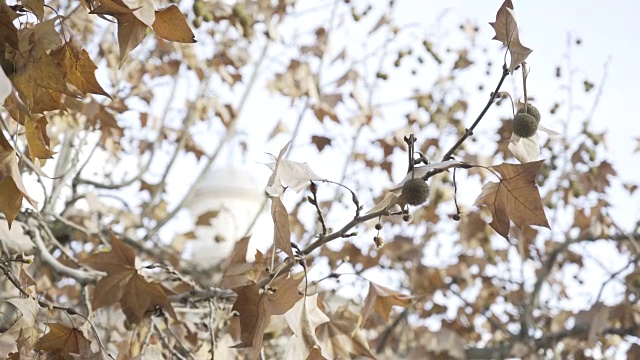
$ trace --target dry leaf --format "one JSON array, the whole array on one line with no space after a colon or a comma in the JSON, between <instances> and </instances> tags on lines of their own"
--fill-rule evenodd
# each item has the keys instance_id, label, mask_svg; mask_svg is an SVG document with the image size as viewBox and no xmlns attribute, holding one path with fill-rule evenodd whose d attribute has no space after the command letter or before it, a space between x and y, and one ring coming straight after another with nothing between
<instances>
[{"instance_id":1,"label":"dry leaf","mask_svg":"<svg viewBox=\"0 0 640 360\"><path fill-rule=\"evenodd\" d=\"M50 150L50 140L46 131L46 127L48 124L46 117L41 116L35 120L28 116L25 121L25 135L28 145L30 158L34 161L37 159L50 159L56 153Z\"/></svg>"},{"instance_id":2,"label":"dry leaf","mask_svg":"<svg viewBox=\"0 0 640 360\"><path fill-rule=\"evenodd\" d=\"M102 95L110 97L104 90L97 81L95 77L95 70L98 68L90 58L86 50L82 49L81 45L77 41L72 39L59 48L51 52L51 55L57 62L64 71L67 81L82 93L90 93Z\"/></svg>"},{"instance_id":3,"label":"dry leaf","mask_svg":"<svg viewBox=\"0 0 640 360\"><path fill-rule=\"evenodd\" d=\"M312 143L316 146L319 152L321 152L326 146L330 146L332 141L329 137L313 135L311 139Z\"/></svg>"},{"instance_id":4,"label":"dry leaf","mask_svg":"<svg viewBox=\"0 0 640 360\"><path fill-rule=\"evenodd\" d=\"M302 297L298 290L298 286L302 279L286 278L282 277L277 279L266 289L260 289L255 282L232 290L239 295L233 306L232 310L238 311L240 317L241 335L241 342L233 346L233 348L252 348L253 359L257 359L259 355L262 343L265 328L269 319L273 315L281 315L285 313L295 305Z\"/></svg>"},{"instance_id":5,"label":"dry leaf","mask_svg":"<svg viewBox=\"0 0 640 360\"><path fill-rule=\"evenodd\" d=\"M508 145L508 149L519 162L523 163L527 163L535 161L539 158L540 152L540 146L538 141L538 137L537 133L529 138L521 138L513 133Z\"/></svg>"},{"instance_id":6,"label":"dry leaf","mask_svg":"<svg viewBox=\"0 0 640 360\"><path fill-rule=\"evenodd\" d=\"M511 0L505 0L496 15L496 21L489 24L494 28L496 34L493 39L498 40L508 47L511 59L511 63L508 71L513 72L515 68L526 60L532 50L524 46L520 43L517 23L515 18L515 14Z\"/></svg>"},{"instance_id":7,"label":"dry leaf","mask_svg":"<svg viewBox=\"0 0 640 360\"><path fill-rule=\"evenodd\" d=\"M285 186L297 192L299 192L308 185L309 181L324 179L314 173L307 163L299 163L283 159L284 154L286 153L291 143L290 140L280 152L275 162L266 165L273 171L266 188L267 193L271 196L275 196L282 197L285 190Z\"/></svg>"},{"instance_id":8,"label":"dry leaf","mask_svg":"<svg viewBox=\"0 0 640 360\"><path fill-rule=\"evenodd\" d=\"M133 14L141 21L146 25L150 27L154 24L155 18L155 6L152 0L122 0L125 5L130 9L134 9Z\"/></svg>"},{"instance_id":9,"label":"dry leaf","mask_svg":"<svg viewBox=\"0 0 640 360\"><path fill-rule=\"evenodd\" d=\"M36 300L32 298L12 298L5 301L16 307L20 313L18 318L7 330L0 334L0 358L6 357L8 353L18 351L17 344L19 338L22 338L22 345L30 348L37 342L40 335L35 325L38 309L38 304ZM0 315L5 325L6 317L2 314Z\"/></svg>"},{"instance_id":10,"label":"dry leaf","mask_svg":"<svg viewBox=\"0 0 640 360\"><path fill-rule=\"evenodd\" d=\"M289 214L279 197L271 196L272 205L271 208L271 213L274 224L274 246L286 253L290 261L294 261L294 256L291 244L291 234L289 222Z\"/></svg>"},{"instance_id":11,"label":"dry leaf","mask_svg":"<svg viewBox=\"0 0 640 360\"><path fill-rule=\"evenodd\" d=\"M348 309L348 305L343 305L330 316L330 321L320 325L316 331L324 352L332 359L351 359L352 355L359 356L364 356L372 359L376 358L371 350L366 336L363 330L358 328L359 316Z\"/></svg>"},{"instance_id":12,"label":"dry leaf","mask_svg":"<svg viewBox=\"0 0 640 360\"><path fill-rule=\"evenodd\" d=\"M234 247L231 253L221 265L221 270L223 274L220 284L221 288L231 289L257 282L259 277L265 272L267 265L266 265L264 256L260 251L256 250L256 262L247 262L247 251L250 237L245 237L235 243Z\"/></svg>"},{"instance_id":13,"label":"dry leaf","mask_svg":"<svg viewBox=\"0 0 640 360\"><path fill-rule=\"evenodd\" d=\"M36 345L36 348L47 353L48 357L46 358L55 358L64 359L71 358L71 354L92 354L90 342L81 331L75 328L70 328L60 323L48 323L49 331L48 333L41 337Z\"/></svg>"},{"instance_id":14,"label":"dry leaf","mask_svg":"<svg viewBox=\"0 0 640 360\"><path fill-rule=\"evenodd\" d=\"M13 221L19 212L22 205L22 199L25 199L37 210L37 202L32 199L28 196L22 180L21 174L18 165L16 152L11 146L5 137L3 132L0 131L0 210L5 216L10 228Z\"/></svg>"},{"instance_id":15,"label":"dry leaf","mask_svg":"<svg viewBox=\"0 0 640 360\"><path fill-rule=\"evenodd\" d=\"M307 358L314 347L318 346L318 340L315 333L318 326L329 321L329 318L317 307L318 297L318 293L311 296L304 297L297 302L292 309L285 313L285 318L290 328L294 333L289 340L287 348L287 359L298 359Z\"/></svg>"},{"instance_id":16,"label":"dry leaf","mask_svg":"<svg viewBox=\"0 0 640 360\"><path fill-rule=\"evenodd\" d=\"M535 179L543 160L518 165L505 163L490 167L500 174L501 178L499 183L490 182L484 185L481 193L474 205L479 206L486 205L492 214L492 220L489 225L499 234L508 240L510 221L512 221L519 229L526 225L536 225L550 228L544 211L538 188L535 184Z\"/></svg>"},{"instance_id":17,"label":"dry leaf","mask_svg":"<svg viewBox=\"0 0 640 360\"><path fill-rule=\"evenodd\" d=\"M369 285L369 292L364 302L362 313L362 324L366 321L370 314L374 311L384 318L385 322L389 320L389 316L393 306L398 306L405 307L409 305L411 300L413 297L409 295L395 291L377 284L370 282Z\"/></svg>"},{"instance_id":18,"label":"dry leaf","mask_svg":"<svg viewBox=\"0 0 640 360\"><path fill-rule=\"evenodd\" d=\"M185 43L196 43L195 36L187 23L186 18L180 11L176 5L171 5L166 8L156 11L155 21L152 26L157 35L166 40L171 41Z\"/></svg>"},{"instance_id":19,"label":"dry leaf","mask_svg":"<svg viewBox=\"0 0 640 360\"><path fill-rule=\"evenodd\" d=\"M132 249L124 245L118 238L111 234L111 240L112 250L108 252L100 252L85 259L81 262L97 270L108 273L96 284L92 304L95 309L119 303L128 320L133 323L138 324L151 311L159 307L163 309L175 318L175 314L164 289L160 284L149 282L139 273L135 266L135 255Z\"/></svg>"}]
</instances>

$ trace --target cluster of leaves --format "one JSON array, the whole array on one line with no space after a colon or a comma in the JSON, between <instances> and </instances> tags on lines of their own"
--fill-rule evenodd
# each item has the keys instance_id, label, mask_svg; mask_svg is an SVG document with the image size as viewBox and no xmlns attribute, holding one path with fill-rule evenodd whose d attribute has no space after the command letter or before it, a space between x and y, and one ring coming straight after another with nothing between
<instances>
[{"instance_id":1,"label":"cluster of leaves","mask_svg":"<svg viewBox=\"0 0 640 360\"><path fill-rule=\"evenodd\" d=\"M287 358L291 359L380 358L534 358L548 354L578 357L593 351L610 352L622 341L639 335L637 230L625 234L610 216L606 191L617 173L604 157L604 134L594 133L587 122L579 135L573 138L513 137L511 125L514 113L535 99L527 96L527 57L533 52L521 43L512 1L504 1L491 25L509 57L485 106L472 124L467 123L470 96L459 75L478 68L477 28L466 22L461 26L465 46L448 50L433 36L417 42L393 21L394 0L380 8L353 1L338 1L309 10L291 0L222 2L196 0L189 11L174 4L158 9L148 0L56 1L22 1L10 4L3 0L0 4L0 96L3 130L0 139L0 207L7 224L0 224L2 307L0 311L0 356L21 360L41 354L51 358ZM268 166L273 171L265 186L274 230L271 250L249 253L251 237L215 238L223 263L196 264L182 254L197 234L177 215L193 195L193 189L179 201L170 201L174 192L183 193L185 171L179 164L200 165L196 183L205 177L223 149L240 131L239 117L253 88L262 85L298 113L297 122L278 121L266 142L294 136ZM565 274L573 267L583 268L590 254L577 246L599 241L609 243L625 258L626 266L612 270L584 311L564 307L554 299L576 301ZM336 182L318 175L309 164L288 159L304 136L327 162L351 148ZM385 92L397 77L423 74L423 67L447 75L397 101L397 94ZM409 209L401 191L407 180L418 177L430 181L431 194L426 205ZM511 104L498 129L491 128L501 105L517 97L502 88L506 77L522 73L523 103ZM366 45L382 44L359 55L353 44L339 42L346 28L370 26ZM296 18L327 10L329 20L294 37ZM225 211L221 208L199 213L192 226L206 227ZM624 283L624 295L604 304L604 290L613 281ZM458 189L478 189L477 209L458 195ZM408 152L408 172L400 183L392 185L395 164L406 170ZM165 231L168 223L186 230L176 236ZM266 146L249 143L239 135L241 148ZM632 358L640 347L633 345L627 355ZM561 110L565 104L557 103L551 115ZM627 184L631 196L638 184ZM22 207L24 198L35 210ZM392 108L396 101L408 107ZM132 161L139 165L132 175Z\"/></svg>"}]
</instances>

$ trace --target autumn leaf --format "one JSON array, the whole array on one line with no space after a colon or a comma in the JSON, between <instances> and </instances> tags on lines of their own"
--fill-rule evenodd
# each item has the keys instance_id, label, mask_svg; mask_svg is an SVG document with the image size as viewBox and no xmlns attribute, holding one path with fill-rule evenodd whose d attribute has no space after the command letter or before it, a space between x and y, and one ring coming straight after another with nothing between
<instances>
[{"instance_id":1,"label":"autumn leaf","mask_svg":"<svg viewBox=\"0 0 640 360\"><path fill-rule=\"evenodd\" d=\"M308 185L309 181L316 180L322 180L324 179L314 173L307 163L303 163L295 162L283 159L284 154L286 153L291 143L290 140L280 152L275 162L267 165L273 172L268 181L266 190L269 195L281 197L284 193L285 185L296 192L299 192Z\"/></svg>"},{"instance_id":2,"label":"autumn leaf","mask_svg":"<svg viewBox=\"0 0 640 360\"><path fill-rule=\"evenodd\" d=\"M0 2L0 43L4 43L10 45L13 49L19 49L18 30L13 23L13 22L18 16L15 11L14 11L7 5L5 1Z\"/></svg>"},{"instance_id":3,"label":"autumn leaf","mask_svg":"<svg viewBox=\"0 0 640 360\"><path fill-rule=\"evenodd\" d=\"M330 321L324 323L319 326L316 332L323 350L329 358L350 359L352 355L368 357L372 359L376 358L370 348L365 332L358 327L359 319L358 315L349 310L348 305L343 305L336 310L330 317Z\"/></svg>"},{"instance_id":4,"label":"autumn leaf","mask_svg":"<svg viewBox=\"0 0 640 360\"><path fill-rule=\"evenodd\" d=\"M185 43L195 43L196 41L193 33L187 23L185 15L182 14L176 5L171 5L155 12L155 20L152 26L157 35L166 40L171 41Z\"/></svg>"},{"instance_id":5,"label":"autumn leaf","mask_svg":"<svg viewBox=\"0 0 640 360\"><path fill-rule=\"evenodd\" d=\"M146 25L132 14L128 13L129 14L122 14L115 16L118 23L118 41L120 53L120 67L124 62L124 60L129 53L141 43L144 38L147 27Z\"/></svg>"},{"instance_id":6,"label":"autumn leaf","mask_svg":"<svg viewBox=\"0 0 640 360\"><path fill-rule=\"evenodd\" d=\"M385 321L389 321L389 316L393 306L398 306L405 307L409 305L412 298L412 296L395 291L369 281L369 292L364 302L362 313L362 324L366 321L370 314L374 311L383 317Z\"/></svg>"},{"instance_id":7,"label":"autumn leaf","mask_svg":"<svg viewBox=\"0 0 640 360\"><path fill-rule=\"evenodd\" d=\"M33 12L37 19L41 22L43 21L44 17L44 0L21 0L21 4Z\"/></svg>"},{"instance_id":8,"label":"autumn leaf","mask_svg":"<svg viewBox=\"0 0 640 360\"><path fill-rule=\"evenodd\" d=\"M294 257L290 239L291 237L291 233L289 223L289 217L287 210L283 204L279 197L272 196L270 197L272 202L271 213L274 224L274 244L276 248L281 250L286 253L290 261L293 261Z\"/></svg>"},{"instance_id":9,"label":"autumn leaf","mask_svg":"<svg viewBox=\"0 0 640 360\"><path fill-rule=\"evenodd\" d=\"M111 239L112 250L108 252L100 252L85 259L81 262L97 270L108 273L96 284L92 302L94 309L119 303L128 320L133 323L138 324L148 312L159 307L165 310L174 318L175 314L164 289L160 284L147 281L138 271L135 266L135 255L132 249L124 245L117 237L112 234Z\"/></svg>"},{"instance_id":10,"label":"autumn leaf","mask_svg":"<svg viewBox=\"0 0 640 360\"><path fill-rule=\"evenodd\" d=\"M318 340L315 333L318 326L329 321L325 313L320 310L317 305L318 299L318 293L311 296L306 296L299 300L290 310L285 313L285 318L293 334L289 340L287 346L287 359L300 359L307 358L314 347L318 346Z\"/></svg>"},{"instance_id":11,"label":"autumn leaf","mask_svg":"<svg viewBox=\"0 0 640 360\"><path fill-rule=\"evenodd\" d=\"M489 24L494 28L496 34L493 39L498 40L508 47L511 59L509 71L513 72L515 68L526 60L532 50L524 46L520 43L517 23L515 18L515 14L511 0L505 0L496 15L496 21Z\"/></svg>"},{"instance_id":12,"label":"autumn leaf","mask_svg":"<svg viewBox=\"0 0 640 360\"><path fill-rule=\"evenodd\" d=\"M39 159L50 159L56 153L50 150L50 141L46 131L46 127L48 123L47 119L43 116L41 116L34 120L30 117L26 118L25 125L25 137L26 137L29 150L29 154L32 160Z\"/></svg>"},{"instance_id":13,"label":"autumn leaf","mask_svg":"<svg viewBox=\"0 0 640 360\"><path fill-rule=\"evenodd\" d=\"M235 243L234 247L231 253L221 265L222 277L220 281L220 287L227 289L232 289L237 287L244 286L257 281L260 276L265 272L267 267L264 256L260 251L256 250L256 262L247 262L246 258L250 237L245 237Z\"/></svg>"},{"instance_id":14,"label":"autumn leaf","mask_svg":"<svg viewBox=\"0 0 640 360\"><path fill-rule=\"evenodd\" d=\"M49 53L56 61L64 71L67 81L82 93L90 93L102 95L110 97L104 90L97 81L94 74L97 67L90 58L86 50L82 49L81 45L77 41L72 39L59 48Z\"/></svg>"},{"instance_id":15,"label":"autumn leaf","mask_svg":"<svg viewBox=\"0 0 640 360\"><path fill-rule=\"evenodd\" d=\"M5 326L9 324L8 320L13 322L9 328L0 334L0 358L5 358L8 353L17 351L18 340L21 339L23 347L31 348L37 342L40 335L35 325L37 319L38 305L37 301L30 297L28 298L15 298L6 300L6 302L17 308L19 312L17 319L8 319L4 313L0 313L1 323Z\"/></svg>"},{"instance_id":16,"label":"autumn leaf","mask_svg":"<svg viewBox=\"0 0 640 360\"><path fill-rule=\"evenodd\" d=\"M70 328L60 323L48 323L49 331L48 333L41 337L35 347L41 351L47 352L48 358L72 359L71 354L92 354L90 342L78 328Z\"/></svg>"},{"instance_id":17,"label":"autumn leaf","mask_svg":"<svg viewBox=\"0 0 640 360\"><path fill-rule=\"evenodd\" d=\"M329 137L313 135L311 139L312 143L316 146L319 152L323 152L322 151L326 146L330 146L332 141Z\"/></svg>"},{"instance_id":18,"label":"autumn leaf","mask_svg":"<svg viewBox=\"0 0 640 360\"><path fill-rule=\"evenodd\" d=\"M152 26L155 20L155 6L152 0L122 0L125 5L130 9L134 9L133 14L146 25L150 27Z\"/></svg>"},{"instance_id":19,"label":"autumn leaf","mask_svg":"<svg viewBox=\"0 0 640 360\"><path fill-rule=\"evenodd\" d=\"M241 335L241 342L233 346L233 348L252 348L253 359L258 358L262 344L264 332L269 318L273 315L282 315L292 308L303 296L298 292L298 287L302 279L288 278L280 277L274 281L267 289L261 289L255 282L232 290L239 295L233 306L232 310L237 311L240 317Z\"/></svg>"},{"instance_id":20,"label":"autumn leaf","mask_svg":"<svg viewBox=\"0 0 640 360\"><path fill-rule=\"evenodd\" d=\"M508 240L510 221L512 221L519 229L526 225L535 225L550 228L544 212L539 192L535 184L535 177L544 160L522 164L510 164L506 163L490 167L501 175L499 183L489 182L483 186L482 192L475 202L475 206L487 206L492 215L492 220L489 225L499 234Z\"/></svg>"},{"instance_id":21,"label":"autumn leaf","mask_svg":"<svg viewBox=\"0 0 640 360\"><path fill-rule=\"evenodd\" d=\"M37 210L37 202L29 197L22 181L22 177L18 165L16 152L11 146L5 137L3 132L0 131L0 210L5 216L10 228L13 221L19 212L22 205L22 199L25 199Z\"/></svg>"}]
</instances>

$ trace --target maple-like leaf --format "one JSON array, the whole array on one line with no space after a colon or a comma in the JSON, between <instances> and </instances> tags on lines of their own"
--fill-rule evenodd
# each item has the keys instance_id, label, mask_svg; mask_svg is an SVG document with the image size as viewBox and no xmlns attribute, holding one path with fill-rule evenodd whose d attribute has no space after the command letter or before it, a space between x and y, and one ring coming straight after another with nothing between
<instances>
[{"instance_id":1,"label":"maple-like leaf","mask_svg":"<svg viewBox=\"0 0 640 360\"><path fill-rule=\"evenodd\" d=\"M291 141L289 141L280 152L275 162L266 165L273 171L266 188L267 193L271 196L275 196L282 197L285 189L285 185L296 192L299 192L308 185L309 181L318 180L324 180L312 170L307 163L293 162L282 158L289 148Z\"/></svg>"},{"instance_id":2,"label":"maple-like leaf","mask_svg":"<svg viewBox=\"0 0 640 360\"><path fill-rule=\"evenodd\" d=\"M522 164L511 164L505 163L490 167L499 173L501 178L498 183L490 182L484 185L481 193L474 205L479 206L486 205L493 216L489 225L499 234L508 240L510 221L520 228L526 225L535 225L550 228L543 208L539 191L535 183L535 177L544 160Z\"/></svg>"},{"instance_id":3,"label":"maple-like leaf","mask_svg":"<svg viewBox=\"0 0 640 360\"><path fill-rule=\"evenodd\" d=\"M54 58L63 70L67 81L82 93L90 93L102 95L110 97L104 90L97 81L95 77L95 71L97 67L94 62L90 59L89 55L74 38L49 54Z\"/></svg>"},{"instance_id":4,"label":"maple-like leaf","mask_svg":"<svg viewBox=\"0 0 640 360\"><path fill-rule=\"evenodd\" d=\"M291 244L291 234L289 220L289 215L285 207L279 197L271 196L272 205L271 208L271 213L274 224L274 246L286 253L291 262L294 260L294 256Z\"/></svg>"},{"instance_id":5,"label":"maple-like leaf","mask_svg":"<svg viewBox=\"0 0 640 360\"><path fill-rule=\"evenodd\" d=\"M29 154L32 160L39 159L49 159L56 153L50 150L50 140L47 134L46 129L48 122L45 116L41 116L36 119L29 117L25 120L25 137L26 137L29 150Z\"/></svg>"},{"instance_id":6,"label":"maple-like leaf","mask_svg":"<svg viewBox=\"0 0 640 360\"><path fill-rule=\"evenodd\" d=\"M343 305L336 310L330 317L330 321L320 325L316 332L320 341L323 350L331 359L351 359L352 355L368 357L372 359L376 358L371 350L366 336L363 330L358 327L359 319L358 315L349 310L348 305Z\"/></svg>"},{"instance_id":7,"label":"maple-like leaf","mask_svg":"<svg viewBox=\"0 0 640 360\"><path fill-rule=\"evenodd\" d=\"M258 358L262 344L264 332L269 318L273 315L282 315L292 308L303 296L298 292L298 287L302 279L288 278L280 277L271 284L268 289L261 289L255 282L232 290L239 295L233 306L232 310L238 311L240 317L241 335L241 342L232 348L252 348L252 354L254 359Z\"/></svg>"},{"instance_id":8,"label":"maple-like leaf","mask_svg":"<svg viewBox=\"0 0 640 360\"><path fill-rule=\"evenodd\" d=\"M159 307L165 310L174 318L175 314L164 289L160 284L147 281L138 271L135 266L135 255L132 249L124 245L117 237L112 234L111 239L112 250L108 252L101 252L84 259L83 263L97 270L108 273L96 284L92 302L94 309L120 303L122 310L130 322L138 324L148 312Z\"/></svg>"},{"instance_id":9,"label":"maple-like leaf","mask_svg":"<svg viewBox=\"0 0 640 360\"><path fill-rule=\"evenodd\" d=\"M409 305L412 298L412 296L398 292L374 283L370 281L369 286L369 291L364 303L362 313L362 323L364 323L371 313L374 311L383 317L387 321L389 320L389 316L393 306L398 306L405 307Z\"/></svg>"},{"instance_id":10,"label":"maple-like leaf","mask_svg":"<svg viewBox=\"0 0 640 360\"><path fill-rule=\"evenodd\" d=\"M48 333L41 337L36 345L36 348L47 353L47 358L72 359L71 354L84 354L91 353L90 341L85 337L82 331L76 328L72 328L60 323L48 323L49 331Z\"/></svg>"},{"instance_id":11,"label":"maple-like leaf","mask_svg":"<svg viewBox=\"0 0 640 360\"><path fill-rule=\"evenodd\" d=\"M155 12L155 20L152 26L156 34L165 40L184 43L196 43L195 36L187 23L185 15L182 14L176 5L171 5Z\"/></svg>"},{"instance_id":12,"label":"maple-like leaf","mask_svg":"<svg viewBox=\"0 0 640 360\"><path fill-rule=\"evenodd\" d=\"M247 285L253 282L257 282L259 277L265 272L267 267L264 256L260 251L256 250L255 262L246 262L247 254L250 238L248 236L236 242L231 253L221 265L221 270L223 274L219 284L221 288L232 289L238 287Z\"/></svg>"},{"instance_id":13,"label":"maple-like leaf","mask_svg":"<svg viewBox=\"0 0 640 360\"><path fill-rule=\"evenodd\" d=\"M501 41L505 45L507 46L510 54L511 62L508 71L513 72L516 67L525 61L532 51L532 50L524 46L520 43L517 22L516 22L514 9L511 0L505 0L496 15L496 21L489 23L494 29L496 33L493 39Z\"/></svg>"},{"instance_id":14,"label":"maple-like leaf","mask_svg":"<svg viewBox=\"0 0 640 360\"><path fill-rule=\"evenodd\" d=\"M290 328L294 333L288 341L286 359L300 359L307 358L314 347L318 346L318 340L315 333L318 326L329 321L328 316L317 307L318 298L318 293L304 297L295 304L294 307L285 313L285 318Z\"/></svg>"},{"instance_id":15,"label":"maple-like leaf","mask_svg":"<svg viewBox=\"0 0 640 360\"><path fill-rule=\"evenodd\" d=\"M18 165L16 152L11 146L5 137L3 132L0 131L0 210L5 216L10 228L13 221L19 212L22 205L22 199L25 199L37 210L37 202L29 197L23 183L20 171Z\"/></svg>"}]
</instances>

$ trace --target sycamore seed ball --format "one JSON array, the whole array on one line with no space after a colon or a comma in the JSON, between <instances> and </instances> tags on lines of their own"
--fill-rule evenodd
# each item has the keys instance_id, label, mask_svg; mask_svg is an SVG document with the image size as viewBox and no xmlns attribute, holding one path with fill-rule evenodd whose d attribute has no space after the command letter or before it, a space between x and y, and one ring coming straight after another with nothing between
<instances>
[{"instance_id":1,"label":"sycamore seed ball","mask_svg":"<svg viewBox=\"0 0 640 360\"><path fill-rule=\"evenodd\" d=\"M425 202L429 195L429 186L425 181L420 178L414 178L409 180L403 185L402 190L402 195L406 203L412 205L419 205Z\"/></svg>"},{"instance_id":2,"label":"sycamore seed ball","mask_svg":"<svg viewBox=\"0 0 640 360\"><path fill-rule=\"evenodd\" d=\"M518 113L525 113L525 112L530 115L531 115L539 122L541 117L540 113L536 107L530 104L527 104L526 108L526 112L524 107L518 110Z\"/></svg>"},{"instance_id":3,"label":"sycamore seed ball","mask_svg":"<svg viewBox=\"0 0 640 360\"><path fill-rule=\"evenodd\" d=\"M519 113L514 117L513 124L513 132L518 136L522 138L529 138L535 134L537 130L538 126L538 121L531 115L524 113Z\"/></svg>"}]
</instances>

